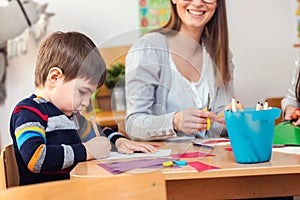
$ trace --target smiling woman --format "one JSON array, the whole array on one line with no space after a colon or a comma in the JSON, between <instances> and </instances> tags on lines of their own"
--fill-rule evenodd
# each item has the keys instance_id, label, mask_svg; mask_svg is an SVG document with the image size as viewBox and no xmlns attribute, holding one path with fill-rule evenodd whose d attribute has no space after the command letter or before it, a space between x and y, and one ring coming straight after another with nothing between
<instances>
[{"instance_id":1,"label":"smiling woman","mask_svg":"<svg viewBox=\"0 0 300 200\"><path fill-rule=\"evenodd\" d=\"M165 26L146 34L133 45L126 57L126 89L127 103L126 132L132 139L151 140L174 137L184 134L202 137L219 136L224 133L223 118L213 119L217 114L222 113L226 105L230 103L233 91L232 79L233 67L229 51L227 21L225 0L209 0L205 1L197 0L170 0L171 10L171 17ZM207 97L209 93L211 97L211 107L207 111L203 111L207 106ZM213 124L206 135L208 117L212 119Z\"/></svg>"}]
</instances>

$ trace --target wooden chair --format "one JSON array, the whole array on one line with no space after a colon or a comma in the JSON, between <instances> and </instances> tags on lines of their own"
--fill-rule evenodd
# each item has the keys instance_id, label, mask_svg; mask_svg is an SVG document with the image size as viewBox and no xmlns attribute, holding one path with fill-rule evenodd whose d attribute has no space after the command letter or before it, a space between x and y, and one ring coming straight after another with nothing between
<instances>
[{"instance_id":1,"label":"wooden chair","mask_svg":"<svg viewBox=\"0 0 300 200\"><path fill-rule=\"evenodd\" d=\"M119 61L117 62L125 63L125 60L127 53L129 50L131 46L132 45L125 45L123 46L107 47L103 47L99 48L100 53L102 56L107 66L108 66L114 62Z\"/></svg>"},{"instance_id":2,"label":"wooden chair","mask_svg":"<svg viewBox=\"0 0 300 200\"><path fill-rule=\"evenodd\" d=\"M85 200L100 199L111 200L120 199L141 200L139 199L150 200L162 200L166 199L166 186L163 174L157 170L156 172L135 174L131 174L117 175L112 177L77 179L50 182L30 185L12 188L5 190L0 193L1 200L26 199L36 200L45 199L69 199L76 200L87 199Z\"/></svg>"},{"instance_id":3,"label":"wooden chair","mask_svg":"<svg viewBox=\"0 0 300 200\"><path fill-rule=\"evenodd\" d=\"M281 109L281 100L285 97L269 97L264 100L267 101L269 106L273 107L277 107L277 108ZM275 120L275 125L276 125L281 122L282 122L282 116L279 117L279 118Z\"/></svg>"},{"instance_id":4,"label":"wooden chair","mask_svg":"<svg viewBox=\"0 0 300 200\"><path fill-rule=\"evenodd\" d=\"M14 148L12 144L11 144L7 146L1 151L0 160L0 190L15 186L19 186L19 176L18 167L16 161L14 152Z\"/></svg>"},{"instance_id":5,"label":"wooden chair","mask_svg":"<svg viewBox=\"0 0 300 200\"><path fill-rule=\"evenodd\" d=\"M109 67L112 63L116 62L125 63L125 59L128 51L130 49L130 45L127 45L123 46L107 47L99 48L100 53L102 56L104 60L107 67ZM102 110L103 111L110 111L111 109L111 97L109 89L104 85L100 88L100 91L98 95L97 96L97 100L98 108Z\"/></svg>"}]
</instances>

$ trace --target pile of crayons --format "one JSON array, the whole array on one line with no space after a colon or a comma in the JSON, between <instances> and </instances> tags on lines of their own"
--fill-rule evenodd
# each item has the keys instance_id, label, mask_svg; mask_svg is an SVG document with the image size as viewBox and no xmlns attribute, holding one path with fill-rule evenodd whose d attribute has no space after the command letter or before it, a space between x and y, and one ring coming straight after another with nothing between
<instances>
[{"instance_id":1,"label":"pile of crayons","mask_svg":"<svg viewBox=\"0 0 300 200\"><path fill-rule=\"evenodd\" d=\"M240 111L240 112L244 111L244 108L242 104L234 98L232 98L231 107L232 112L235 112ZM256 111L263 110L267 110L272 108L268 106L268 102L267 101L263 102L265 103L257 102L256 107Z\"/></svg>"}]
</instances>

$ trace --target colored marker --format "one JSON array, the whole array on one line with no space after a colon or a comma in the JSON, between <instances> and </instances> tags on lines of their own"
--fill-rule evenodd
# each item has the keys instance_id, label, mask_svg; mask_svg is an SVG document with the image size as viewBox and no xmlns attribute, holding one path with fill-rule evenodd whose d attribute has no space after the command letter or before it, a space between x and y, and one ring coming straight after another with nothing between
<instances>
[{"instance_id":1,"label":"colored marker","mask_svg":"<svg viewBox=\"0 0 300 200\"><path fill-rule=\"evenodd\" d=\"M187 161L183 160L174 160L174 162L173 160L174 164L181 166L183 166L187 165Z\"/></svg>"},{"instance_id":2,"label":"colored marker","mask_svg":"<svg viewBox=\"0 0 300 200\"><path fill-rule=\"evenodd\" d=\"M256 107L256 111L257 111L261 110L261 106L260 102L257 102Z\"/></svg>"},{"instance_id":3,"label":"colored marker","mask_svg":"<svg viewBox=\"0 0 300 200\"><path fill-rule=\"evenodd\" d=\"M193 146L196 147L202 147L212 149L214 148L214 146L208 145L198 143L194 143L193 141Z\"/></svg>"},{"instance_id":4,"label":"colored marker","mask_svg":"<svg viewBox=\"0 0 300 200\"><path fill-rule=\"evenodd\" d=\"M232 98L231 108L232 112L236 112L237 111L236 102L235 98Z\"/></svg>"},{"instance_id":5,"label":"colored marker","mask_svg":"<svg viewBox=\"0 0 300 200\"><path fill-rule=\"evenodd\" d=\"M173 161L165 161L167 162L163 162L162 165L165 167L172 167L173 165Z\"/></svg>"},{"instance_id":6,"label":"colored marker","mask_svg":"<svg viewBox=\"0 0 300 200\"><path fill-rule=\"evenodd\" d=\"M237 101L236 106L237 110L238 110L242 112L244 110L242 105L241 105L239 101Z\"/></svg>"},{"instance_id":7,"label":"colored marker","mask_svg":"<svg viewBox=\"0 0 300 200\"><path fill-rule=\"evenodd\" d=\"M263 110L268 110L269 108L268 103L269 102L265 101L263 106Z\"/></svg>"}]
</instances>

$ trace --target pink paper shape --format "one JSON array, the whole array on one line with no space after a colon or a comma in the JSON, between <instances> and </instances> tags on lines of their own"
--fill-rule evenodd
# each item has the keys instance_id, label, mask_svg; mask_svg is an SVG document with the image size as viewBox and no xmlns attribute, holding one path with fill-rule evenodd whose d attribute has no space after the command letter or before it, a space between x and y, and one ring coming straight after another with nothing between
<instances>
[{"instance_id":1,"label":"pink paper shape","mask_svg":"<svg viewBox=\"0 0 300 200\"><path fill-rule=\"evenodd\" d=\"M198 161L194 161L196 162L188 162L188 166L189 165L193 167L197 170L199 171L197 172L201 171L215 169L219 169L219 167L214 166L205 164Z\"/></svg>"},{"instance_id":2,"label":"pink paper shape","mask_svg":"<svg viewBox=\"0 0 300 200\"><path fill-rule=\"evenodd\" d=\"M226 147L225 150L228 151L232 151L232 147Z\"/></svg>"},{"instance_id":3,"label":"pink paper shape","mask_svg":"<svg viewBox=\"0 0 300 200\"><path fill-rule=\"evenodd\" d=\"M169 155L174 159L187 158L197 158L202 157L215 156L214 154L210 154L199 152L188 152L190 153L177 154L173 154Z\"/></svg>"},{"instance_id":4,"label":"pink paper shape","mask_svg":"<svg viewBox=\"0 0 300 200\"><path fill-rule=\"evenodd\" d=\"M224 142L230 142L230 140L228 139L216 139L218 140L213 140L205 141L201 144L212 144Z\"/></svg>"}]
</instances>

